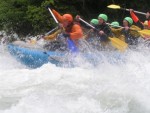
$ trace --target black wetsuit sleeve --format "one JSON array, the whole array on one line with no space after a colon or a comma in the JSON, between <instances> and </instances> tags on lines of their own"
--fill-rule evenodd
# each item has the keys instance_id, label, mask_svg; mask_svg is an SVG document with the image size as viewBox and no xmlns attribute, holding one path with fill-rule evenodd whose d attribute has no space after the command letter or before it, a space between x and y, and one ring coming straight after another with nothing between
<instances>
[{"instance_id":1,"label":"black wetsuit sleeve","mask_svg":"<svg viewBox=\"0 0 150 113\"><path fill-rule=\"evenodd\" d=\"M100 30L104 31L105 34L104 35L108 37L112 37L113 35L113 34L109 26L105 24L103 25L98 25L94 27L98 30L96 31L102 31Z\"/></svg>"},{"instance_id":2,"label":"black wetsuit sleeve","mask_svg":"<svg viewBox=\"0 0 150 113\"><path fill-rule=\"evenodd\" d=\"M109 26L107 24L104 28L104 30L103 30L107 37L112 37L113 35L113 34Z\"/></svg>"},{"instance_id":3,"label":"black wetsuit sleeve","mask_svg":"<svg viewBox=\"0 0 150 113\"><path fill-rule=\"evenodd\" d=\"M143 24L139 21L135 24L142 29L144 29L144 28Z\"/></svg>"}]
</instances>

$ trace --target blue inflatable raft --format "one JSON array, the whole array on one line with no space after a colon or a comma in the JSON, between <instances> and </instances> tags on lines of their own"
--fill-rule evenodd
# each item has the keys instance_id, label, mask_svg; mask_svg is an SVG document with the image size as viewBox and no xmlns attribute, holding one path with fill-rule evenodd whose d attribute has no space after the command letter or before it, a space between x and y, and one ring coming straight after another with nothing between
<instances>
[{"instance_id":1,"label":"blue inflatable raft","mask_svg":"<svg viewBox=\"0 0 150 113\"><path fill-rule=\"evenodd\" d=\"M8 44L8 50L12 56L13 56L20 62L28 67L33 68L37 68L49 62L57 65L61 65L62 61L63 63L67 63L61 60L65 59L69 60L68 59L66 56L67 56L68 52L52 51L44 51L44 50L31 47L25 46L23 44L19 44L11 43L13 44ZM119 52L115 51L111 52L110 51L104 52L105 51L101 52L101 50L98 54L94 54L93 52L92 54L86 53L88 54L83 53L82 56L84 58L88 60L86 61L92 62L95 66L96 62L98 64L107 61L112 64L115 64L119 62L124 62L125 59L123 54ZM69 61L71 57L73 59L76 57L80 55L82 55L76 51L78 50L73 47L73 49L70 53L71 56L70 55ZM71 46L70 48L72 48Z\"/></svg>"},{"instance_id":2,"label":"blue inflatable raft","mask_svg":"<svg viewBox=\"0 0 150 113\"><path fill-rule=\"evenodd\" d=\"M12 56L13 56L19 61L25 65L32 68L36 68L41 66L46 63L50 62L57 65L61 62L63 57L65 57L66 53L67 52L53 51L44 51L43 49L35 48L35 46L31 44L26 43L22 41L18 41L14 42L12 44L8 44L8 50ZM78 52L78 50L74 44L69 38L67 41L68 45L68 49L69 49L72 54L73 52L73 54Z\"/></svg>"}]
</instances>

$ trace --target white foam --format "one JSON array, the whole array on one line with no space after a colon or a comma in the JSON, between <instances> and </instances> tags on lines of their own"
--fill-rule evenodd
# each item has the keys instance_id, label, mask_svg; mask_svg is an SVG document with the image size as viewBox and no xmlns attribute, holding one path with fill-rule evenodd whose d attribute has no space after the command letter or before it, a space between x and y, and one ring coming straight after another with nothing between
<instances>
[{"instance_id":1,"label":"white foam","mask_svg":"<svg viewBox=\"0 0 150 113\"><path fill-rule=\"evenodd\" d=\"M150 53L147 51L138 50L136 51L130 51L126 53L125 58L127 59L125 63L114 64L107 62L107 58L96 67L89 66L89 63L83 63L80 58L77 60L82 62L81 66L73 68L67 68L57 67L52 64L46 64L39 68L35 69L29 69L25 67L13 59L8 53L4 53L0 55L0 64L4 66L0 66L0 113L150 113L150 109L149 105L150 103L149 99L150 91L150 69L149 71L150 63Z\"/></svg>"}]
</instances>

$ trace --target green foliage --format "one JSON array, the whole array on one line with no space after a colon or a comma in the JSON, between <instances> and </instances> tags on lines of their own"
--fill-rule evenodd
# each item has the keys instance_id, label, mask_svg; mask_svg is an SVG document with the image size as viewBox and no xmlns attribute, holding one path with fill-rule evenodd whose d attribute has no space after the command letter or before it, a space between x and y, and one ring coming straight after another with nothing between
<instances>
[{"instance_id":1,"label":"green foliage","mask_svg":"<svg viewBox=\"0 0 150 113\"><path fill-rule=\"evenodd\" d=\"M4 0L0 0L0 28L3 29L7 30L8 32L11 31L17 32L17 33L22 35L33 34L43 33L48 31L56 26L55 22L52 17L48 10L46 8L47 5L52 4L60 13L61 14L67 13L71 13L74 15L76 14L76 10L75 7L70 7L70 3L74 4L75 2L72 0L70 1L68 5L68 1L66 0L55 0L55 3L54 0Z\"/></svg>"},{"instance_id":2,"label":"green foliage","mask_svg":"<svg viewBox=\"0 0 150 113\"><path fill-rule=\"evenodd\" d=\"M27 4L26 1L16 0L9 0L11 1L7 0L3 1L4 0L0 0L1 4L0 5L0 23L1 29L5 29L9 31L19 31L20 28L23 27L25 21L24 18L26 14L26 8Z\"/></svg>"},{"instance_id":3,"label":"green foliage","mask_svg":"<svg viewBox=\"0 0 150 113\"><path fill-rule=\"evenodd\" d=\"M52 0L44 0L46 1L40 0L5 0L0 0L1 4L0 5L0 29L4 29L4 30L17 32L19 34L23 35L27 35L28 33L32 34L44 32L48 30L49 29L54 27L54 23L52 19L49 14L49 13L45 7L47 5L55 2Z\"/></svg>"},{"instance_id":4,"label":"green foliage","mask_svg":"<svg viewBox=\"0 0 150 113\"><path fill-rule=\"evenodd\" d=\"M60 14L69 13L73 14L73 16L77 15L78 14L82 15L85 20L87 18L89 21L93 18L97 18L97 17L101 12L106 13L111 21L120 19L122 22L122 18L124 18L127 14L129 17L129 12L124 12L120 10L115 10L107 9L107 7L105 6L112 4L112 3L121 5L122 7L133 8L133 9L145 12L147 11L149 2L144 1L146 2L136 1L136 0L128 2L125 0L119 1L121 0L0 0L0 29L4 29L8 31L13 31L21 35L33 34L37 34L46 32L50 30L56 26L55 22L52 17L48 10L46 8L47 5L52 4L55 8Z\"/></svg>"}]
</instances>

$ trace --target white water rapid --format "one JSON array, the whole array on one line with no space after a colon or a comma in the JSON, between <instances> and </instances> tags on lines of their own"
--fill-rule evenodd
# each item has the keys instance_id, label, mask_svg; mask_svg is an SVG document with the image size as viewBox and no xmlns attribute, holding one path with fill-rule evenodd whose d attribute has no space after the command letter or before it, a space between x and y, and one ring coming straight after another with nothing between
<instances>
[{"instance_id":1,"label":"white water rapid","mask_svg":"<svg viewBox=\"0 0 150 113\"><path fill-rule=\"evenodd\" d=\"M27 68L15 59L0 45L0 108L0 113L150 113L150 51L147 49L141 48L137 50L130 50L126 53L125 58L127 59L125 63L112 64L106 61L102 63L95 67L91 66L85 63L80 66L72 68L67 68L57 67L53 64L46 64L39 68L33 69Z\"/></svg>"}]
</instances>

